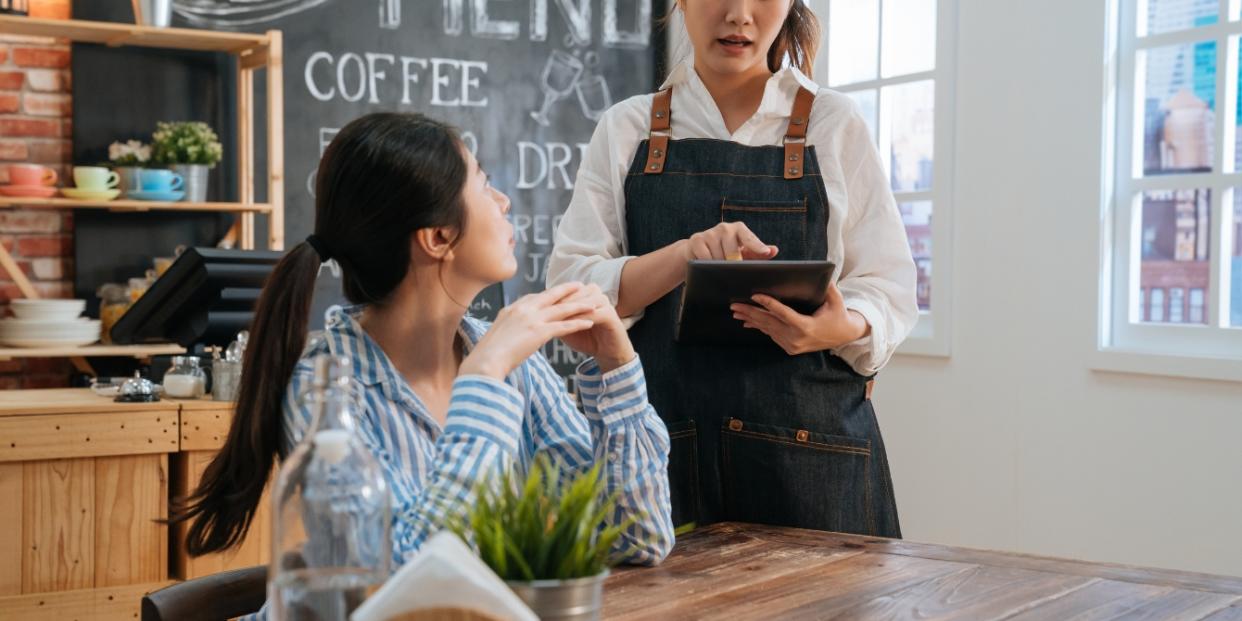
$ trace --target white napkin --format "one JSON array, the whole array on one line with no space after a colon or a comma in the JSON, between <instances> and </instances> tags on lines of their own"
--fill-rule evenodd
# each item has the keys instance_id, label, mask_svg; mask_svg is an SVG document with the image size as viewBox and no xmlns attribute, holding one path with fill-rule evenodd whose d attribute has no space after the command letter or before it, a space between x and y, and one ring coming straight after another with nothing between
<instances>
[{"instance_id":1,"label":"white napkin","mask_svg":"<svg viewBox=\"0 0 1242 621\"><path fill-rule=\"evenodd\" d=\"M518 621L539 621L537 617L521 599L454 534L448 531L440 531L429 539L416 556L402 567L373 595L364 602L351 616L351 621L383 621L396 615L423 608L442 607L466 607L503 619Z\"/></svg>"}]
</instances>

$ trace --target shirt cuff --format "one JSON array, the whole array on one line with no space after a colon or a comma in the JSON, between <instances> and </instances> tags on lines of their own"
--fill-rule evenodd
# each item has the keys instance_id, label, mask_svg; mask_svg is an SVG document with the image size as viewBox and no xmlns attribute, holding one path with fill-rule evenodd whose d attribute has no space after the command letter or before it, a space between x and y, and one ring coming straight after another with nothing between
<instances>
[{"instance_id":1,"label":"shirt cuff","mask_svg":"<svg viewBox=\"0 0 1242 621\"><path fill-rule=\"evenodd\" d=\"M625 264L636 257L628 255L602 261L593 266L587 282L598 285L614 307L618 304L621 279ZM621 318L624 327L628 330L644 316L645 308L631 316Z\"/></svg>"},{"instance_id":2,"label":"shirt cuff","mask_svg":"<svg viewBox=\"0 0 1242 621\"><path fill-rule=\"evenodd\" d=\"M842 347L867 352L866 357L870 364L865 365L854 364L855 370L864 375L872 375L879 369L858 368L862 367L870 367L885 359L884 345L887 341L884 331L884 316L875 305L865 299L859 298L845 298L844 303L847 310L853 310L861 314L871 328L869 334Z\"/></svg>"},{"instance_id":3,"label":"shirt cuff","mask_svg":"<svg viewBox=\"0 0 1242 621\"><path fill-rule=\"evenodd\" d=\"M584 413L588 419L603 422L606 427L614 427L622 424L629 419L643 415L649 408L644 374L640 358L636 356L632 361L604 374L593 357L579 364L576 374L576 384L582 401Z\"/></svg>"},{"instance_id":4,"label":"shirt cuff","mask_svg":"<svg viewBox=\"0 0 1242 621\"><path fill-rule=\"evenodd\" d=\"M516 455L524 415L525 403L521 393L513 386L490 377L475 375L466 375L457 377L453 385L444 433L448 434L458 434L485 439Z\"/></svg>"}]
</instances>

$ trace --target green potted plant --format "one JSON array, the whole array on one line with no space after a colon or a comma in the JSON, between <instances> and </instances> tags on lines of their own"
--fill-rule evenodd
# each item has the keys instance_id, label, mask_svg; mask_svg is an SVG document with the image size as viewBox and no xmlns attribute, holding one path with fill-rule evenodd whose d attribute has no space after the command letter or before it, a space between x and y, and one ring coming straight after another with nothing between
<instances>
[{"instance_id":1,"label":"green potted plant","mask_svg":"<svg viewBox=\"0 0 1242 621\"><path fill-rule=\"evenodd\" d=\"M476 489L477 499L462 522L450 527L465 540L473 541L481 558L542 619L577 621L599 619L602 608L603 584L613 563L609 553L620 534L634 522L634 517L621 524L606 525L605 517L613 513L618 498L617 494L607 495L599 464L569 481L545 454L537 455L525 480L520 481L511 473L505 473L496 486L484 485Z\"/></svg>"},{"instance_id":2,"label":"green potted plant","mask_svg":"<svg viewBox=\"0 0 1242 621\"><path fill-rule=\"evenodd\" d=\"M126 197L131 192L141 190L140 172L151 159L151 147L138 140L131 140L124 142L113 142L109 147L109 159L111 167L118 174L119 180L118 187Z\"/></svg>"},{"instance_id":3,"label":"green potted plant","mask_svg":"<svg viewBox=\"0 0 1242 621\"><path fill-rule=\"evenodd\" d=\"M185 200L192 202L206 202L208 171L222 159L222 146L215 132L206 123L181 121L177 122L159 122L152 138L153 157L156 162L167 165L183 178L186 195Z\"/></svg>"}]
</instances>

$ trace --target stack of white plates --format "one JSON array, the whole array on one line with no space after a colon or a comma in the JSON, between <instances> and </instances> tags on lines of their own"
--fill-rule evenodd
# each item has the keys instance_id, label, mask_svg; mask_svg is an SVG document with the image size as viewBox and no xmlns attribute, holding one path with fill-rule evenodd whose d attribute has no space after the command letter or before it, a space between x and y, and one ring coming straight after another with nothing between
<instances>
[{"instance_id":1,"label":"stack of white plates","mask_svg":"<svg viewBox=\"0 0 1242 621\"><path fill-rule=\"evenodd\" d=\"M17 347L67 347L93 344L100 339L100 321L79 317L85 309L85 300L33 300L19 299L9 302L16 318L0 320L0 343Z\"/></svg>"}]
</instances>

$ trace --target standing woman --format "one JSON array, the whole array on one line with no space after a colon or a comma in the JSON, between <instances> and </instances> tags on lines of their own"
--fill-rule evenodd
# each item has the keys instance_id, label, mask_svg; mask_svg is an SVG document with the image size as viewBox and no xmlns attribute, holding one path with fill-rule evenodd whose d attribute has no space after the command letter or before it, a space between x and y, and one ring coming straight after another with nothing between
<instances>
[{"instance_id":1,"label":"standing woman","mask_svg":"<svg viewBox=\"0 0 1242 621\"><path fill-rule=\"evenodd\" d=\"M631 98L611 108L599 124L580 169L572 201L559 228L548 274L549 285L577 280L599 284L631 326L631 339L646 364L650 401L668 424L673 443L670 467L674 523L736 520L897 537L900 529L885 449L869 397L870 381L917 321L916 274L901 219L867 126L849 98L817 86L808 78L820 35L817 19L802 0L678 0L694 55L674 68L659 93ZM773 259L829 259L839 267L825 305L805 316L766 296L755 296L757 306L733 305L735 319L772 337L772 346L748 347L684 345L673 342L679 287L690 259Z\"/></svg>"}]
</instances>

